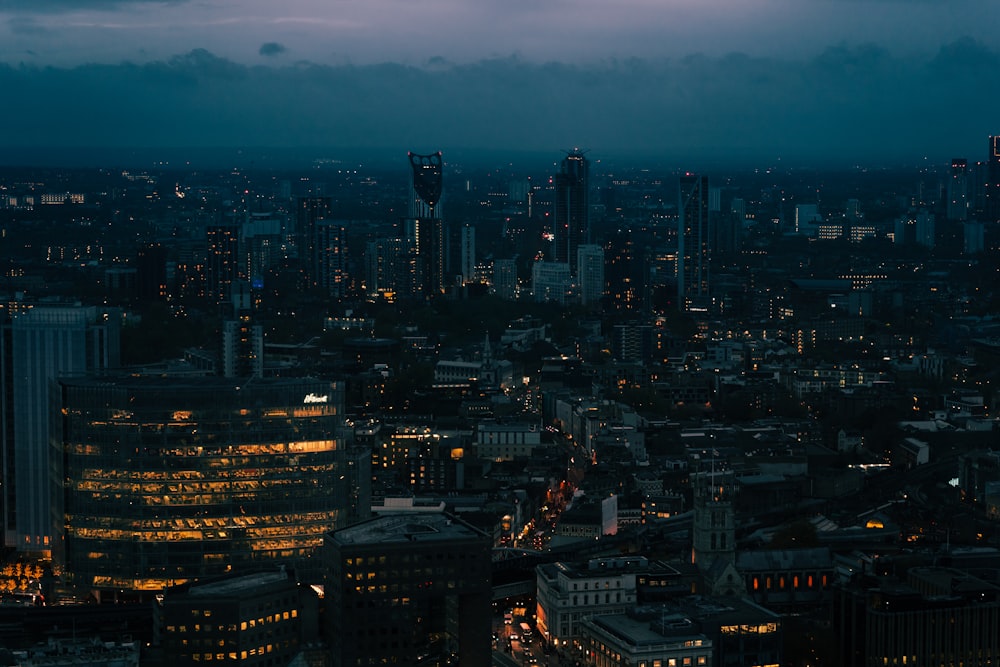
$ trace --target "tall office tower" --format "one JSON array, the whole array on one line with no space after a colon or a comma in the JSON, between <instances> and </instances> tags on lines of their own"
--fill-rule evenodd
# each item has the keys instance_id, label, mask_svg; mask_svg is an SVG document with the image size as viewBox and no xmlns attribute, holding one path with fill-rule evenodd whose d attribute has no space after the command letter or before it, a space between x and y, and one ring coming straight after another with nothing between
<instances>
[{"instance_id":1,"label":"tall office tower","mask_svg":"<svg viewBox=\"0 0 1000 667\"><path fill-rule=\"evenodd\" d=\"M968 255L973 255L982 253L985 249L985 243L984 226L982 222L974 221L964 222L963 237L963 243L964 253Z\"/></svg>"},{"instance_id":2,"label":"tall office tower","mask_svg":"<svg viewBox=\"0 0 1000 667\"><path fill-rule=\"evenodd\" d=\"M65 457L64 492L55 502L55 515L65 517L63 549L52 554L77 589L159 591L168 586L225 574L245 574L283 563L295 568L303 582L317 583L321 577L315 552L328 532L347 524L348 489L344 477L344 447L337 437L343 422L343 393L341 384L310 378L297 379L132 376L111 378L60 380L61 441Z\"/></svg>"},{"instance_id":3,"label":"tall office tower","mask_svg":"<svg viewBox=\"0 0 1000 667\"><path fill-rule=\"evenodd\" d=\"M300 265L304 268L307 273L310 284L316 284L316 275L317 271L315 250L316 244L316 225L318 220L332 218L332 201L330 197L319 196L299 197L296 209L296 245Z\"/></svg>"},{"instance_id":4,"label":"tall office tower","mask_svg":"<svg viewBox=\"0 0 1000 667\"><path fill-rule=\"evenodd\" d=\"M416 297L422 294L424 268L413 244L398 238L370 240L366 245L364 260L365 264L365 291L368 296L390 299Z\"/></svg>"},{"instance_id":5,"label":"tall office tower","mask_svg":"<svg viewBox=\"0 0 1000 667\"><path fill-rule=\"evenodd\" d=\"M239 227L234 224L216 224L208 227L206 231L207 237L207 270L208 296L215 304L227 304L231 298L233 285L239 277L240 272L239 251Z\"/></svg>"},{"instance_id":6,"label":"tall office tower","mask_svg":"<svg viewBox=\"0 0 1000 667\"><path fill-rule=\"evenodd\" d=\"M935 246L936 233L935 228L935 214L922 210L917 213L915 221L915 243L930 248Z\"/></svg>"},{"instance_id":7,"label":"tall office tower","mask_svg":"<svg viewBox=\"0 0 1000 667\"><path fill-rule=\"evenodd\" d=\"M423 292L425 296L441 295L445 287L446 237L440 209L443 187L442 152L426 155L421 155L410 152L408 156L412 172L412 193L410 199L410 217L405 220L406 230L405 238L412 243L423 267Z\"/></svg>"},{"instance_id":8,"label":"tall office tower","mask_svg":"<svg viewBox=\"0 0 1000 667\"><path fill-rule=\"evenodd\" d=\"M986 165L985 200L985 209L986 221L991 222L1000 221L1000 135L989 136L989 152Z\"/></svg>"},{"instance_id":9,"label":"tall office tower","mask_svg":"<svg viewBox=\"0 0 1000 667\"><path fill-rule=\"evenodd\" d=\"M237 281L234 285L229 314L223 319L219 374L229 378L263 377L264 359L264 342L263 327L255 323L251 291L249 283L245 281Z\"/></svg>"},{"instance_id":10,"label":"tall office tower","mask_svg":"<svg viewBox=\"0 0 1000 667\"><path fill-rule=\"evenodd\" d=\"M491 664L491 538L475 528L444 513L412 512L402 515L386 515L326 534L322 556L326 577L323 634L332 655L332 667L356 667L362 665L456 665L460 667L480 667Z\"/></svg>"},{"instance_id":11,"label":"tall office tower","mask_svg":"<svg viewBox=\"0 0 1000 667\"><path fill-rule=\"evenodd\" d=\"M496 259L493 263L492 286L494 294L500 298L508 300L513 300L517 298L517 272L516 261L513 259Z\"/></svg>"},{"instance_id":12,"label":"tall office tower","mask_svg":"<svg viewBox=\"0 0 1000 667\"><path fill-rule=\"evenodd\" d=\"M137 295L142 302L159 301L165 300L168 296L167 273L167 252L165 247L158 243L150 243L142 246L138 249L136 260L136 271Z\"/></svg>"},{"instance_id":13,"label":"tall office tower","mask_svg":"<svg viewBox=\"0 0 1000 667\"><path fill-rule=\"evenodd\" d=\"M5 449L3 477L5 544L24 552L49 554L56 540L52 502L60 488L52 473L61 469L62 463L51 443L50 383L60 376L82 374L116 368L120 363L120 316L115 310L107 311L75 305L71 306L38 306L15 316L5 334L11 341L5 347L4 372L10 372L10 379L5 378L0 391L10 394L3 397Z\"/></svg>"},{"instance_id":14,"label":"tall office tower","mask_svg":"<svg viewBox=\"0 0 1000 667\"><path fill-rule=\"evenodd\" d=\"M620 312L637 312L646 306L649 282L645 251L642 243L632 230L622 229L609 238L605 271L608 294L608 307Z\"/></svg>"},{"instance_id":15,"label":"tall office tower","mask_svg":"<svg viewBox=\"0 0 1000 667\"><path fill-rule=\"evenodd\" d=\"M677 295L678 307L682 310L706 310L709 294L710 229L709 224L708 178L705 176L688 173L679 179L677 277Z\"/></svg>"},{"instance_id":16,"label":"tall office tower","mask_svg":"<svg viewBox=\"0 0 1000 667\"><path fill-rule=\"evenodd\" d=\"M589 204L588 200L589 180L589 162L582 151L575 149L567 153L561 164L561 172L554 177L554 214L553 223L554 245L554 261L570 264L570 273L575 276L577 268L577 248L582 244L589 243Z\"/></svg>"},{"instance_id":17,"label":"tall office tower","mask_svg":"<svg viewBox=\"0 0 1000 667\"><path fill-rule=\"evenodd\" d=\"M268 274L278 266L284 256L282 248L282 219L269 213L252 213L242 225L240 238L242 243L240 274L248 280L253 288L258 290L263 288Z\"/></svg>"},{"instance_id":18,"label":"tall office tower","mask_svg":"<svg viewBox=\"0 0 1000 667\"><path fill-rule=\"evenodd\" d=\"M348 269L347 228L343 221L333 220L319 220L316 226L316 250L318 275L318 284L326 295L335 299L341 299L347 296L349 280Z\"/></svg>"},{"instance_id":19,"label":"tall office tower","mask_svg":"<svg viewBox=\"0 0 1000 667\"><path fill-rule=\"evenodd\" d=\"M584 304L599 304L605 293L605 277L604 250L600 245L592 244L579 245L577 252L577 283L579 287L580 300Z\"/></svg>"},{"instance_id":20,"label":"tall office tower","mask_svg":"<svg viewBox=\"0 0 1000 667\"><path fill-rule=\"evenodd\" d=\"M460 252L459 259L459 270L461 274L463 283L470 283L475 281L476 277L476 232L475 227L467 223L459 228L460 232L459 245Z\"/></svg>"},{"instance_id":21,"label":"tall office tower","mask_svg":"<svg viewBox=\"0 0 1000 667\"><path fill-rule=\"evenodd\" d=\"M968 219L969 197L967 160L963 158L954 158L951 163L950 177L947 186L947 220L952 221L964 221Z\"/></svg>"},{"instance_id":22,"label":"tall office tower","mask_svg":"<svg viewBox=\"0 0 1000 667\"><path fill-rule=\"evenodd\" d=\"M572 280L568 264L564 262L551 262L537 261L532 264L532 291L535 302L555 302L561 304L566 303L572 287Z\"/></svg>"},{"instance_id":23,"label":"tall office tower","mask_svg":"<svg viewBox=\"0 0 1000 667\"><path fill-rule=\"evenodd\" d=\"M16 525L15 504L16 487L12 486L15 480L16 460L16 453L14 431L14 400L13 339L9 310L0 315L0 543L7 547L16 546L17 541L14 529Z\"/></svg>"}]
</instances>

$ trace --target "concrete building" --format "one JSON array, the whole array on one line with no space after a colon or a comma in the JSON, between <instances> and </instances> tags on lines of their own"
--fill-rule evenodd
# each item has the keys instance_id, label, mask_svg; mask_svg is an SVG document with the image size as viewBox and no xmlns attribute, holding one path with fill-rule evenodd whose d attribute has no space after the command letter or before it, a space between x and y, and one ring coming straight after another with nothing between
<instances>
[{"instance_id":1,"label":"concrete building","mask_svg":"<svg viewBox=\"0 0 1000 667\"><path fill-rule=\"evenodd\" d=\"M318 601L311 588L299 586L290 572L279 570L243 575L200 584L186 585L168 590L158 608L163 635L162 650L172 664L190 666L207 662L246 666L288 665L308 640L317 639Z\"/></svg>"},{"instance_id":2,"label":"concrete building","mask_svg":"<svg viewBox=\"0 0 1000 667\"><path fill-rule=\"evenodd\" d=\"M637 576L651 569L650 561L644 557L621 557L617 558L593 559L584 564L561 562L543 564L536 567L536 624L542 640L555 648L578 646L582 635L582 622L594 616L624 613L637 603Z\"/></svg>"},{"instance_id":3,"label":"concrete building","mask_svg":"<svg viewBox=\"0 0 1000 667\"><path fill-rule=\"evenodd\" d=\"M121 315L115 310L106 311L77 305L38 305L15 316L10 324L0 329L0 407L1 434L3 449L3 499L5 544L21 551L49 555L55 543L52 499L57 496L52 473L61 470L62 463L51 444L50 383L61 376L77 376L119 367Z\"/></svg>"},{"instance_id":4,"label":"concrete building","mask_svg":"<svg viewBox=\"0 0 1000 667\"><path fill-rule=\"evenodd\" d=\"M453 664L462 667L480 667L491 662L491 540L488 535L445 513L408 512L401 515L386 515L326 534L322 560L326 576L323 635L332 652L332 667L392 664Z\"/></svg>"}]
</instances>

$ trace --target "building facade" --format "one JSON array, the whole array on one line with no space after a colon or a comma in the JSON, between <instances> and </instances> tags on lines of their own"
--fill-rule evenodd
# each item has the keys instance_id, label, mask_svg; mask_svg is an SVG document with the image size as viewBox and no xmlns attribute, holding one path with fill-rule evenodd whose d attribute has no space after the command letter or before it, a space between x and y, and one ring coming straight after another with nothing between
<instances>
[{"instance_id":1,"label":"building facade","mask_svg":"<svg viewBox=\"0 0 1000 667\"><path fill-rule=\"evenodd\" d=\"M58 482L54 481L52 471L61 469L62 461L51 447L51 406L50 383L61 376L80 375L119 367L120 349L120 313L76 305L54 306L35 306L16 316L0 335L4 342L2 349L3 380L0 389L2 396L3 478L5 543L22 551L49 554L55 543L52 508L52 499L57 496Z\"/></svg>"},{"instance_id":2,"label":"building facade","mask_svg":"<svg viewBox=\"0 0 1000 667\"><path fill-rule=\"evenodd\" d=\"M706 308L709 295L710 227L709 226L709 189L707 176L688 173L680 177L678 207L677 297L678 307L682 310L700 310Z\"/></svg>"},{"instance_id":3,"label":"building facade","mask_svg":"<svg viewBox=\"0 0 1000 667\"><path fill-rule=\"evenodd\" d=\"M562 160L560 173L554 177L555 196L553 213L554 261L569 264L571 273L575 276L577 269L577 251L579 246L589 242L589 163L582 150L574 149Z\"/></svg>"},{"instance_id":4,"label":"building facade","mask_svg":"<svg viewBox=\"0 0 1000 667\"><path fill-rule=\"evenodd\" d=\"M207 662L226 665L257 666L287 665L296 657L305 640L311 638L306 630L311 625L312 634L316 632L317 604L310 588L298 586L290 572L283 570L249 574L198 584L181 586L167 591L158 609L163 629L162 651L175 665L194 665Z\"/></svg>"},{"instance_id":5,"label":"building facade","mask_svg":"<svg viewBox=\"0 0 1000 667\"><path fill-rule=\"evenodd\" d=\"M337 433L342 423L342 388L336 383L312 379L259 379L127 377L112 379L65 379L59 383L65 492L53 514L64 518L64 546L53 555L74 586L86 590L159 591L169 586L203 578L250 571L280 563L295 567L304 581L319 575L312 557L326 532L344 525L349 502L343 467L345 452Z\"/></svg>"},{"instance_id":6,"label":"building facade","mask_svg":"<svg viewBox=\"0 0 1000 667\"><path fill-rule=\"evenodd\" d=\"M643 557L591 559L584 565L561 562L539 565L536 569L536 623L542 640L554 647L579 648L583 621L597 615L623 614L637 603L636 577L650 569L649 561Z\"/></svg>"},{"instance_id":7,"label":"building facade","mask_svg":"<svg viewBox=\"0 0 1000 667\"><path fill-rule=\"evenodd\" d=\"M409 512L402 515L386 515L326 534L323 557L326 578L323 635L332 653L332 667L393 664L408 665L429 664L480 667L491 663L491 537L459 520L441 512Z\"/></svg>"}]
</instances>

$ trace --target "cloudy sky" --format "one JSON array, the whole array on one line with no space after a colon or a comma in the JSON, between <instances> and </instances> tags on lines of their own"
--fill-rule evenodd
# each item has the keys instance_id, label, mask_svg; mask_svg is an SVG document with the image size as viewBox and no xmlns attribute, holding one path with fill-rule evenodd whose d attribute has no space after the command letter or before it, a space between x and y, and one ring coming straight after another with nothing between
<instances>
[{"instance_id":1,"label":"cloudy sky","mask_svg":"<svg viewBox=\"0 0 1000 667\"><path fill-rule=\"evenodd\" d=\"M0 149L69 146L223 146L346 147L415 150L488 148L547 151L582 145L594 152L662 154L679 160L828 160L856 162L984 157L987 135L1000 131L1000 0L281 0L0 0Z\"/></svg>"}]
</instances>

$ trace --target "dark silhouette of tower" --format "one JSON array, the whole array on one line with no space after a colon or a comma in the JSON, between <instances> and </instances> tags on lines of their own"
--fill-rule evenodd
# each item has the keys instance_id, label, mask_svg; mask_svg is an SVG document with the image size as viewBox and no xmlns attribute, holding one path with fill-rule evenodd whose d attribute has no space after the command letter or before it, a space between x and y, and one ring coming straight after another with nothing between
<instances>
[{"instance_id":1,"label":"dark silhouette of tower","mask_svg":"<svg viewBox=\"0 0 1000 667\"><path fill-rule=\"evenodd\" d=\"M412 187L414 195L411 199L411 215L406 228L406 235L413 245L420 262L423 275L423 291L426 296L433 296L443 292L445 284L444 275L446 251L444 226L438 208L443 191L442 152L425 155L409 152L408 156L412 170Z\"/></svg>"},{"instance_id":2,"label":"dark silhouette of tower","mask_svg":"<svg viewBox=\"0 0 1000 667\"><path fill-rule=\"evenodd\" d=\"M425 217L435 217L435 209L441 198L443 187L442 164L442 154L439 150L436 154L420 155L409 151L408 155L413 173L413 188L417 196L429 208L429 213Z\"/></svg>"},{"instance_id":3,"label":"dark silhouette of tower","mask_svg":"<svg viewBox=\"0 0 1000 667\"><path fill-rule=\"evenodd\" d=\"M951 163L951 171L947 189L947 219L953 221L965 221L968 216L968 167L967 160L963 158L954 158Z\"/></svg>"},{"instance_id":4,"label":"dark silhouette of tower","mask_svg":"<svg viewBox=\"0 0 1000 667\"><path fill-rule=\"evenodd\" d=\"M561 171L554 178L555 193L553 231L555 238L554 258L556 262L569 263L571 275L575 275L577 271L577 250L580 245L589 243L589 206L588 199L589 161L585 158L584 151L575 149L568 152L561 164Z\"/></svg>"},{"instance_id":5,"label":"dark silhouette of tower","mask_svg":"<svg viewBox=\"0 0 1000 667\"><path fill-rule=\"evenodd\" d=\"M709 220L709 192L707 176L685 173L679 180L677 276L677 289L678 307L682 310L702 309L707 306L709 282L710 237Z\"/></svg>"},{"instance_id":6,"label":"dark silhouette of tower","mask_svg":"<svg viewBox=\"0 0 1000 667\"><path fill-rule=\"evenodd\" d=\"M136 261L137 277L137 295L143 302L166 300L168 290L167 281L167 252L165 247L158 243L150 243L138 248Z\"/></svg>"},{"instance_id":7,"label":"dark silhouette of tower","mask_svg":"<svg viewBox=\"0 0 1000 667\"><path fill-rule=\"evenodd\" d=\"M986 217L988 221L1000 221L1000 134L989 137L989 153L986 168L986 175L987 179L985 192L986 206Z\"/></svg>"},{"instance_id":8,"label":"dark silhouette of tower","mask_svg":"<svg viewBox=\"0 0 1000 667\"><path fill-rule=\"evenodd\" d=\"M332 217L332 201L330 197L316 196L302 197L298 200L296 223L297 245L300 262L307 272L309 281L311 285L317 284L319 270L317 252L317 222Z\"/></svg>"},{"instance_id":9,"label":"dark silhouette of tower","mask_svg":"<svg viewBox=\"0 0 1000 667\"><path fill-rule=\"evenodd\" d=\"M227 223L210 226L206 231L208 248L208 289L210 298L217 304L227 304L231 297L233 283L238 279L239 241L239 230L238 225Z\"/></svg>"}]
</instances>

